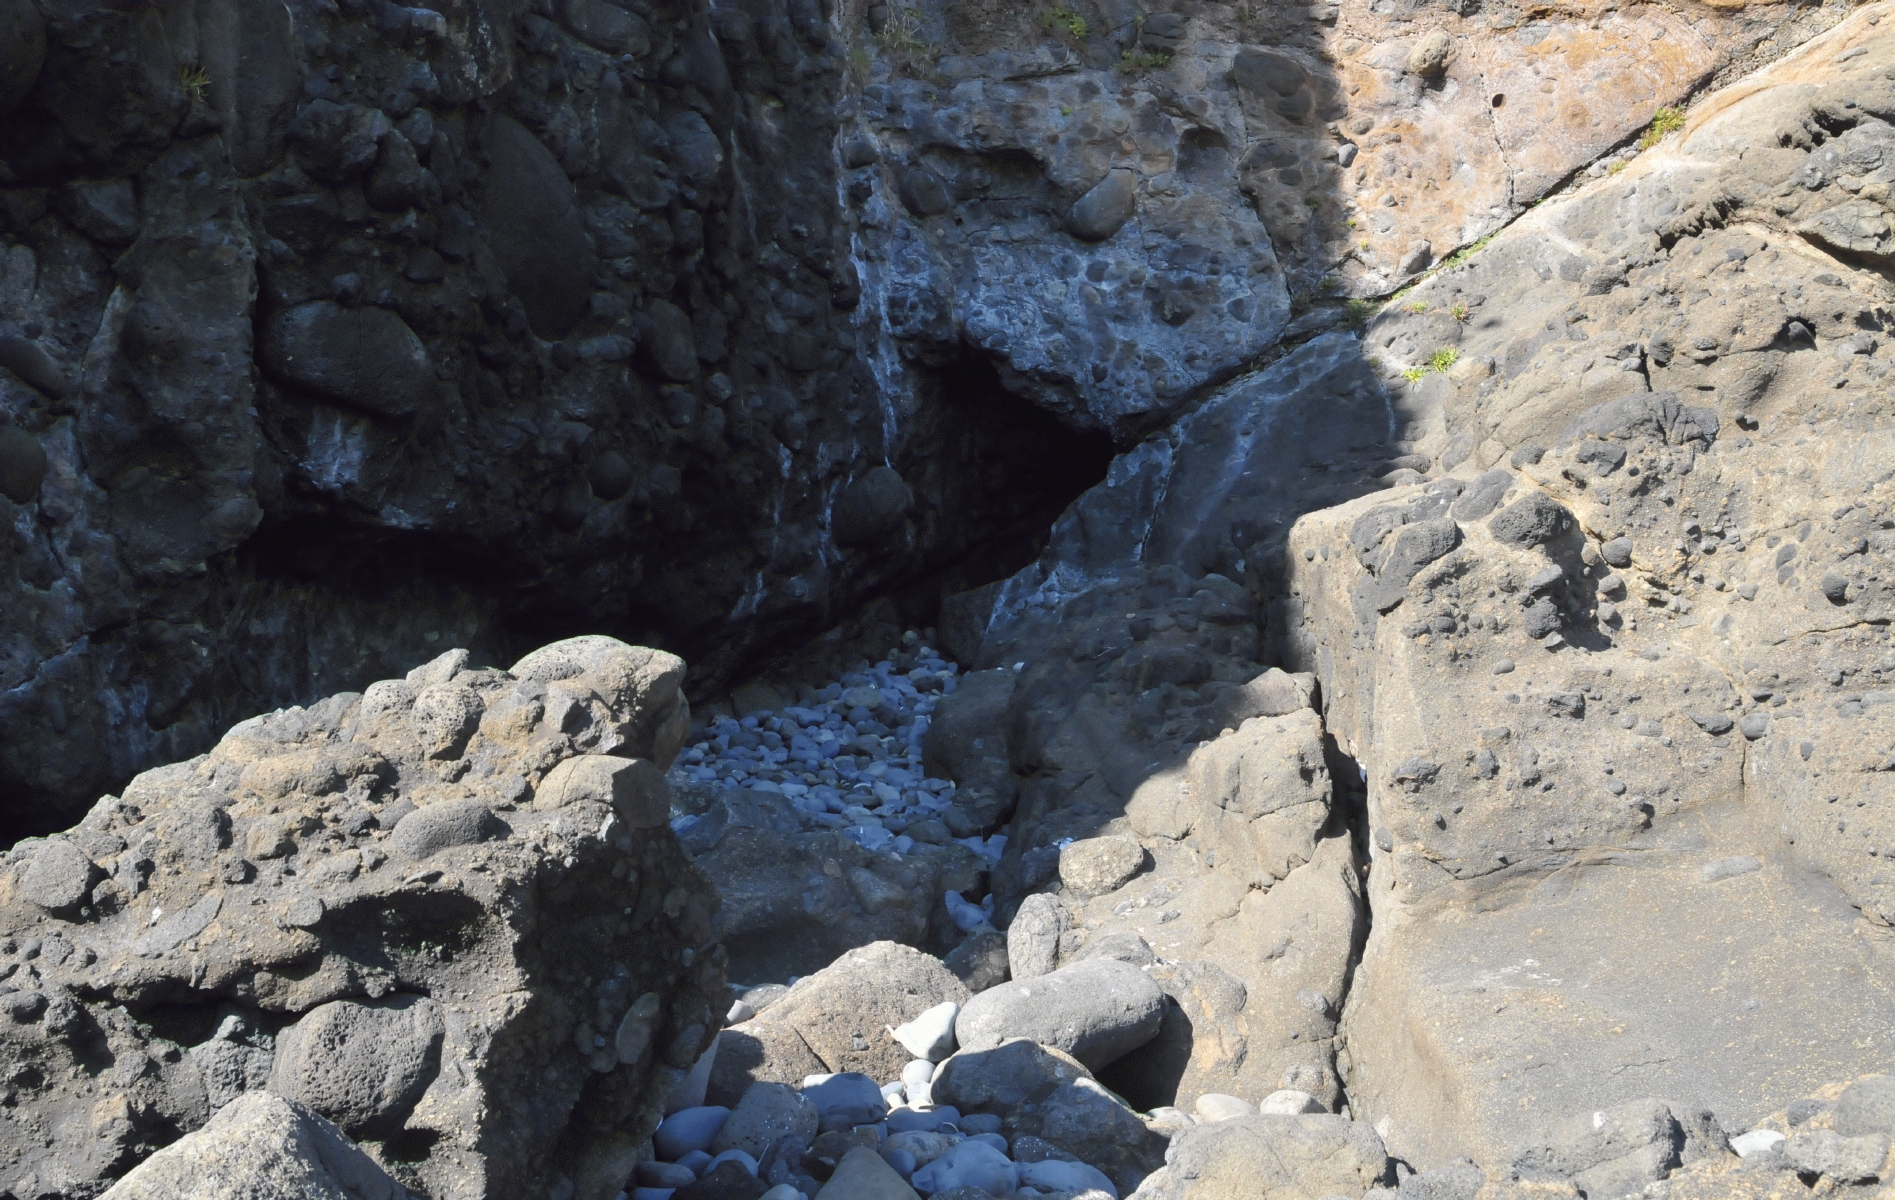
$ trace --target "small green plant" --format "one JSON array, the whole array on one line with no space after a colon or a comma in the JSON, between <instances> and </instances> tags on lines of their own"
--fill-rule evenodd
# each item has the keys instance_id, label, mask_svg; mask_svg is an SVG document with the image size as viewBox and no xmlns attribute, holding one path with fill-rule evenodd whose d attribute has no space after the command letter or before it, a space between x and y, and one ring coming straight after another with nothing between
<instances>
[{"instance_id":1,"label":"small green plant","mask_svg":"<svg viewBox=\"0 0 1895 1200\"><path fill-rule=\"evenodd\" d=\"M1300 290L1290 293L1290 309L1292 316L1298 316L1310 310L1314 305L1314 299L1309 292Z\"/></svg>"},{"instance_id":2,"label":"small green plant","mask_svg":"<svg viewBox=\"0 0 1895 1200\"><path fill-rule=\"evenodd\" d=\"M1449 308L1449 314L1458 322L1466 322L1469 317L1469 309L1466 303L1458 301Z\"/></svg>"},{"instance_id":3,"label":"small green plant","mask_svg":"<svg viewBox=\"0 0 1895 1200\"><path fill-rule=\"evenodd\" d=\"M931 58L931 49L921 34L920 18L913 9L897 8L892 10L881 32L876 35L879 45L895 66L917 74Z\"/></svg>"},{"instance_id":4,"label":"small green plant","mask_svg":"<svg viewBox=\"0 0 1895 1200\"><path fill-rule=\"evenodd\" d=\"M1444 373L1451 369L1458 361L1459 355L1458 349L1451 347L1443 347L1436 350L1428 359L1428 368L1435 373Z\"/></svg>"},{"instance_id":5,"label":"small green plant","mask_svg":"<svg viewBox=\"0 0 1895 1200\"><path fill-rule=\"evenodd\" d=\"M1418 315L1424 314L1428 312L1430 307L1425 301L1416 301L1407 306L1408 311L1413 314Z\"/></svg>"},{"instance_id":6,"label":"small green plant","mask_svg":"<svg viewBox=\"0 0 1895 1200\"><path fill-rule=\"evenodd\" d=\"M1076 39L1085 39L1089 28L1085 19L1070 8L1063 6L1053 8L1043 16L1043 22L1048 29L1063 29Z\"/></svg>"},{"instance_id":7,"label":"small green plant","mask_svg":"<svg viewBox=\"0 0 1895 1200\"><path fill-rule=\"evenodd\" d=\"M1410 384L1418 382L1429 373L1427 367L1417 366L1412 366L1402 369L1401 376Z\"/></svg>"},{"instance_id":8,"label":"small green plant","mask_svg":"<svg viewBox=\"0 0 1895 1200\"><path fill-rule=\"evenodd\" d=\"M1070 118L1072 114L1072 110L1070 106L1062 105L1060 110L1062 117Z\"/></svg>"},{"instance_id":9,"label":"small green plant","mask_svg":"<svg viewBox=\"0 0 1895 1200\"><path fill-rule=\"evenodd\" d=\"M1487 246L1493 239L1496 234L1490 234L1452 254L1444 263L1442 269L1449 270L1465 265L1472 257Z\"/></svg>"},{"instance_id":10,"label":"small green plant","mask_svg":"<svg viewBox=\"0 0 1895 1200\"><path fill-rule=\"evenodd\" d=\"M1129 49L1122 52L1121 59L1117 68L1124 72L1139 72L1162 68L1170 62L1171 56L1168 52L1141 51L1135 53Z\"/></svg>"},{"instance_id":11,"label":"small green plant","mask_svg":"<svg viewBox=\"0 0 1895 1200\"><path fill-rule=\"evenodd\" d=\"M1319 282L1318 287L1320 291L1326 294L1331 294L1341 290L1343 282L1340 278L1334 275L1323 276Z\"/></svg>"},{"instance_id":12,"label":"small green plant","mask_svg":"<svg viewBox=\"0 0 1895 1200\"><path fill-rule=\"evenodd\" d=\"M1637 146L1642 151L1657 145L1666 136L1683 128L1685 121L1684 111L1678 108L1666 106L1657 109L1648 130L1643 136Z\"/></svg>"},{"instance_id":13,"label":"small green plant","mask_svg":"<svg viewBox=\"0 0 1895 1200\"><path fill-rule=\"evenodd\" d=\"M1627 163L1623 160L1615 160L1607 165L1606 172L1608 176L1616 175L1625 169Z\"/></svg>"},{"instance_id":14,"label":"small green plant","mask_svg":"<svg viewBox=\"0 0 1895 1200\"><path fill-rule=\"evenodd\" d=\"M1343 311L1343 323L1345 327L1358 331L1365 329L1375 312L1375 306L1372 301L1360 298L1352 298L1345 303Z\"/></svg>"},{"instance_id":15,"label":"small green plant","mask_svg":"<svg viewBox=\"0 0 1895 1200\"><path fill-rule=\"evenodd\" d=\"M1347 228L1353 229L1357 227L1357 218L1353 217L1348 217L1345 222Z\"/></svg>"},{"instance_id":16,"label":"small green plant","mask_svg":"<svg viewBox=\"0 0 1895 1200\"><path fill-rule=\"evenodd\" d=\"M211 80L206 70L197 64L185 64L180 66L178 80L181 89L190 103L197 104L204 104L208 102L208 94Z\"/></svg>"}]
</instances>

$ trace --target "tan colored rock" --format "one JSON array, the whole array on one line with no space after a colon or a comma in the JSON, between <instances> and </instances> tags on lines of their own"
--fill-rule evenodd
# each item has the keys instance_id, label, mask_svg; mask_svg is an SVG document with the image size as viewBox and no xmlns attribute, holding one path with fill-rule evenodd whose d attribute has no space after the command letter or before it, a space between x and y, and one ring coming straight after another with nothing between
<instances>
[{"instance_id":1,"label":"tan colored rock","mask_svg":"<svg viewBox=\"0 0 1895 1200\"><path fill-rule=\"evenodd\" d=\"M1071 892L1085 899L1115 891L1131 880L1145 863L1147 854L1136 839L1121 834L1072 842L1060 851L1059 870L1061 880Z\"/></svg>"},{"instance_id":2,"label":"tan colored rock","mask_svg":"<svg viewBox=\"0 0 1895 1200\"><path fill-rule=\"evenodd\" d=\"M1895 43L1867 11L1748 82L1706 98L1682 131L1570 198L1540 206L1460 269L1433 277L1367 336L1398 364L1422 363L1443 347L1491 369L1427 377L1410 394L1439 411L1410 425L1417 454L1466 454L1450 477L1380 492L1302 519L1288 537L1287 657L1318 672L1328 731L1364 768L1375 930L1348 997L1344 1070L1354 1112L1384 1125L1389 1148L1423 1168L1466 1153L1489 1169L1552 1122L1651 1096L1675 1098L1745 1128L1777 1100L1875 1066L1861 1048L1868 1026L1886 1020L1888 878L1880 855L1895 833L1878 815L1880 718L1872 678L1886 648L1855 625L1893 612L1879 524L1887 505L1884 421L1854 416L1882 366L1852 329L1881 285L1794 230L1850 193L1803 172L1816 158L1788 132L1877 92ZM1392 591L1371 569L1394 530L1444 518L1460 527L1459 544ZM1809 1035L1788 1058L1753 1013L1790 1012ZM1848 146L1889 137L1883 128L1846 117ZM1830 360L1774 341L1784 328Z\"/></svg>"},{"instance_id":3,"label":"tan colored rock","mask_svg":"<svg viewBox=\"0 0 1895 1200\"><path fill-rule=\"evenodd\" d=\"M847 953L826 968L802 979L761 1014L722 1035L709 1093L710 1103L735 1103L753 1082L766 1081L799 1086L807 1074L859 1072L878 1080L897 1079L912 1054L895 1039L890 1031L946 1000L965 1006L970 995L966 987L933 956L897 943L879 942Z\"/></svg>"},{"instance_id":4,"label":"tan colored rock","mask_svg":"<svg viewBox=\"0 0 1895 1200\"><path fill-rule=\"evenodd\" d=\"M407 1200L410 1194L349 1140L336 1126L302 1104L259 1090L235 1099L201 1128L146 1159L103 1193L112 1200L235 1200L238 1196L260 1200Z\"/></svg>"}]
</instances>

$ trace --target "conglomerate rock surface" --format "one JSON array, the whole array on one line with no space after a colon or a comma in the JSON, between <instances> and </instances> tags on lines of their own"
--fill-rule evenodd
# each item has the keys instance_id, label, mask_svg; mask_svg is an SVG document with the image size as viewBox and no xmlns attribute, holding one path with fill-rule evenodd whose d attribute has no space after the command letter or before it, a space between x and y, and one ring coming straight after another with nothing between
<instances>
[{"instance_id":1,"label":"conglomerate rock surface","mask_svg":"<svg viewBox=\"0 0 1895 1200\"><path fill-rule=\"evenodd\" d=\"M400 1181L437 1200L541 1193L563 1181L569 1195L608 1200L618 1192L673 1087L710 1041L723 1008L723 952L715 937L716 896L671 835L663 772L688 720L676 657L594 636L552 644L505 670L468 670L466 651L451 652L397 679L239 724L206 756L143 774L65 833L15 845L0 872L0 1040L8 1070L0 1116L0 1193L18 1197L89 1197L238 1098L263 1088L330 1119ZM294 1115L248 1110L234 1127L291 1128Z\"/></svg>"},{"instance_id":2,"label":"conglomerate rock surface","mask_svg":"<svg viewBox=\"0 0 1895 1200\"><path fill-rule=\"evenodd\" d=\"M933 569L1089 483L1101 451L1000 390L978 363L885 388L857 347L862 293L838 211L834 142L845 47L816 6L514 1L431 9L363 1L157 10L8 0L0 12L0 494L0 576L8 599L0 618L0 823L23 833L60 828L141 769L201 752L235 719L369 683L454 644L504 659L567 631L605 630L686 650L713 680L783 632L819 632L868 594Z\"/></svg>"}]
</instances>

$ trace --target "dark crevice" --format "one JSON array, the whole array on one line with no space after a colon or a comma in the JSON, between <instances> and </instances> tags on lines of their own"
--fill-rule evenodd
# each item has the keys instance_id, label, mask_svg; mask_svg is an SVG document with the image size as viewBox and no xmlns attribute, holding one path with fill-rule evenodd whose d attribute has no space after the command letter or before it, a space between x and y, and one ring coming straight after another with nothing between
<instances>
[{"instance_id":1,"label":"dark crevice","mask_svg":"<svg viewBox=\"0 0 1895 1200\"><path fill-rule=\"evenodd\" d=\"M1367 806L1367 776L1363 765L1345 751L1326 727L1323 734L1324 755L1334 788L1333 820L1349 838L1361 888L1360 920L1356 939L1352 946L1337 1007L1338 1027L1336 1037L1339 1050L1344 1040L1340 1025L1372 929L1373 907L1369 895L1375 847L1370 843L1374 835ZM1345 1057L1339 1054L1336 1074L1339 1103L1359 1118L1350 1099L1347 1075L1341 1065ZM1318 711L1323 709L1323 697L1317 696Z\"/></svg>"}]
</instances>

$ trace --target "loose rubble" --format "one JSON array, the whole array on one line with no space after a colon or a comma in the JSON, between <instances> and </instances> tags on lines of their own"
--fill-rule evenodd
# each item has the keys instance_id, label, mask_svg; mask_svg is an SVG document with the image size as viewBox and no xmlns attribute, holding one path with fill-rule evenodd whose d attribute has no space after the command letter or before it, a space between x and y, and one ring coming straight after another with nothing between
<instances>
[{"instance_id":1,"label":"loose rubble","mask_svg":"<svg viewBox=\"0 0 1895 1200\"><path fill-rule=\"evenodd\" d=\"M711 792L739 788L761 797L781 797L780 810L794 814L804 828L837 830L866 850L913 854L918 841L908 827L932 821L951 829L965 825L967 817L955 808L956 783L925 774L922 748L939 698L953 693L960 682L958 668L926 643L897 647L883 660L859 668L814 691L811 703L724 717L697 730L672 770L673 781ZM953 839L991 863L1004 852L1005 835ZM691 832L707 818L688 812L672 820L674 830L691 845ZM945 842L937 826L919 830L925 841Z\"/></svg>"}]
</instances>

